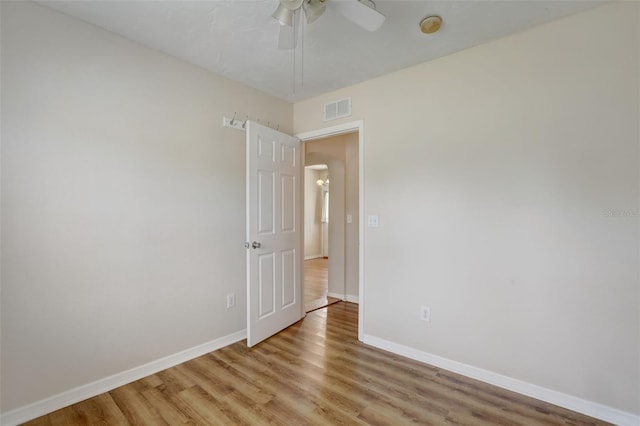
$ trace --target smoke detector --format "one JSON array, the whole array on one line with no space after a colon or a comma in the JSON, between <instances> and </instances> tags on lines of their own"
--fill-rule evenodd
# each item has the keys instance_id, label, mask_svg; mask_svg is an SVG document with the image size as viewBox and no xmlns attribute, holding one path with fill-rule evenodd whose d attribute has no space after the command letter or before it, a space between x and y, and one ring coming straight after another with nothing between
<instances>
[{"instance_id":1,"label":"smoke detector","mask_svg":"<svg viewBox=\"0 0 640 426\"><path fill-rule=\"evenodd\" d=\"M423 19L420 23L420 28L423 33L427 34L431 34L437 32L440 28L442 24L442 19L440 16L432 15L433 16L428 16Z\"/></svg>"}]
</instances>

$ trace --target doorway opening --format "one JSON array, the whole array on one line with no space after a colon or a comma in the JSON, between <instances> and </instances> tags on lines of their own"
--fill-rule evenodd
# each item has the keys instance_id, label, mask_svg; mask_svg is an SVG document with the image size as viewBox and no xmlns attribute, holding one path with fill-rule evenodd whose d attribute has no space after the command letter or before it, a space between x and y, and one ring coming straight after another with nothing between
<instances>
[{"instance_id":1,"label":"doorway opening","mask_svg":"<svg viewBox=\"0 0 640 426\"><path fill-rule=\"evenodd\" d=\"M307 312L337 301L359 302L359 219L360 215L359 176L359 132L353 131L307 141L304 145L305 173L305 212L304 216L305 278L305 303Z\"/></svg>"},{"instance_id":2,"label":"doorway opening","mask_svg":"<svg viewBox=\"0 0 640 426\"><path fill-rule=\"evenodd\" d=\"M329 246L329 223L330 175L329 166L323 163L305 166L304 179L304 294L305 311L310 312L337 302L342 299L329 296L328 292Z\"/></svg>"},{"instance_id":3,"label":"doorway opening","mask_svg":"<svg viewBox=\"0 0 640 426\"><path fill-rule=\"evenodd\" d=\"M331 171L337 194L328 205L329 216L336 219L329 228L328 297L332 291L342 300L358 303L358 340L364 341L363 220L363 168L364 122L360 120L299 134L292 137L273 129L248 120L246 124L247 164L247 229L245 245L247 252L247 346L251 347L304 317L305 313L303 275L304 212L302 207L304 190L303 175L305 164L326 164ZM329 153L324 153L313 149L312 145L319 140L349 134L356 135L351 146L358 147L354 155L344 154L345 160L341 162ZM349 179L357 189L355 214L346 214L344 191L351 187L345 184L345 164L349 158L359 166L347 170L355 170L356 179ZM358 221L350 229L357 230L355 239L357 255L354 268L353 255L350 262L345 255L345 225L352 224L355 217ZM346 280L347 270L356 273L356 280ZM352 293L346 284L357 282L357 290ZM322 156L326 161L319 161Z\"/></svg>"}]
</instances>

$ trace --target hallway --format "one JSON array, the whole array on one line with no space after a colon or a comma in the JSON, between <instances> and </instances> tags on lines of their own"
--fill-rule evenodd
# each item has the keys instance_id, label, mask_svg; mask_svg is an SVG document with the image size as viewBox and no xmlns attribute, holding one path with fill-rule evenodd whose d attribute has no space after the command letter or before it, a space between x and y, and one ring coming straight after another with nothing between
<instances>
[{"instance_id":1,"label":"hallway","mask_svg":"<svg viewBox=\"0 0 640 426\"><path fill-rule=\"evenodd\" d=\"M309 312L328 305L338 302L338 298L328 297L328 259L324 258L317 258L304 261L304 277L305 295L304 299L305 307L305 311Z\"/></svg>"}]
</instances>

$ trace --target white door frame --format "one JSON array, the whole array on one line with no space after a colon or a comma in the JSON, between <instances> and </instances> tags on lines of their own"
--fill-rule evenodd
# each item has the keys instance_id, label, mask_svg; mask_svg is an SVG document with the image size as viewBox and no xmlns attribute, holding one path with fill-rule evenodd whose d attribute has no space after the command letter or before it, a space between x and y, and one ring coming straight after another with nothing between
<instances>
[{"instance_id":1,"label":"white door frame","mask_svg":"<svg viewBox=\"0 0 640 426\"><path fill-rule=\"evenodd\" d=\"M363 342L364 336L364 234L364 120L359 120L301 133L294 135L304 143L305 142L353 132L358 132L359 179L359 200L358 202L359 208L359 290L358 299L359 303L358 326L358 339Z\"/></svg>"}]
</instances>

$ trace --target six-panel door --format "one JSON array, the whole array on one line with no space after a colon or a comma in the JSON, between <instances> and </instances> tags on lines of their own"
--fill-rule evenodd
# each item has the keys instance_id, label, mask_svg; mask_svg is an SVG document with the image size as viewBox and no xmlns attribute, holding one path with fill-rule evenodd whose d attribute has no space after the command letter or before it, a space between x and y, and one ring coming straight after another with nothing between
<instances>
[{"instance_id":1,"label":"six-panel door","mask_svg":"<svg viewBox=\"0 0 640 426\"><path fill-rule=\"evenodd\" d=\"M247 122L247 233L249 245L247 256L247 344L251 347L297 321L303 316L301 296L302 268L302 229L301 225L302 170L300 144L298 139L252 122Z\"/></svg>"}]
</instances>

